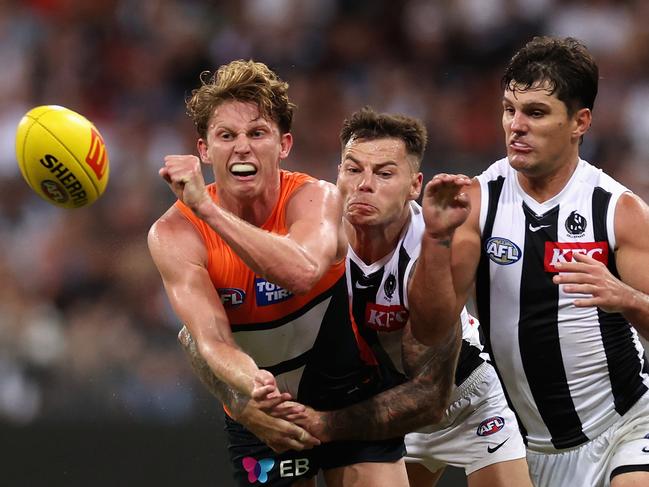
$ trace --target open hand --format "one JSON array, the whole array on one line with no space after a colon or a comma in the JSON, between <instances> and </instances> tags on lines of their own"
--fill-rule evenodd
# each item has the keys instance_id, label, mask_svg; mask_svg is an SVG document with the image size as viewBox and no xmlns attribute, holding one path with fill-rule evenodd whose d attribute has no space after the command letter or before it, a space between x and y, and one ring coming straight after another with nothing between
<instances>
[{"instance_id":1,"label":"open hand","mask_svg":"<svg viewBox=\"0 0 649 487\"><path fill-rule=\"evenodd\" d=\"M633 289L612 275L604 264L587 255L580 253L572 253L574 262L566 262L556 263L555 268L560 272L553 277L553 282L564 286L564 292L572 294L581 294L586 296L574 300L573 304L578 307L598 307L604 311L611 313L624 311L625 303Z\"/></svg>"},{"instance_id":2,"label":"open hand","mask_svg":"<svg viewBox=\"0 0 649 487\"><path fill-rule=\"evenodd\" d=\"M469 198L465 191L467 187L471 185L471 181L466 175L453 175L441 173L436 175L426 184L422 200L422 207L427 233L436 238L445 238L451 236L456 228L466 221L471 209Z\"/></svg>"}]
</instances>

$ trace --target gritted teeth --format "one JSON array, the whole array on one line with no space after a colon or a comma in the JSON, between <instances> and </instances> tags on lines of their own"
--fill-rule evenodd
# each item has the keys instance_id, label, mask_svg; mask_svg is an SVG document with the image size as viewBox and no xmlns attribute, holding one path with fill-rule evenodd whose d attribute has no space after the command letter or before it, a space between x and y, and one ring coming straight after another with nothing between
<instances>
[{"instance_id":1,"label":"gritted teeth","mask_svg":"<svg viewBox=\"0 0 649 487\"><path fill-rule=\"evenodd\" d=\"M255 166L251 164L247 163L234 163L230 168L230 172L236 175L252 175L256 174L257 170Z\"/></svg>"}]
</instances>

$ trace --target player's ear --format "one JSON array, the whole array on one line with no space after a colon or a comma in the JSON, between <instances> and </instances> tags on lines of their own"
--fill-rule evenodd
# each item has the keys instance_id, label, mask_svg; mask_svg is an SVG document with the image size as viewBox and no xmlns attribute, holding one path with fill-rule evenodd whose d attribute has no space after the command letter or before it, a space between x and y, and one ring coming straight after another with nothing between
<instances>
[{"instance_id":1,"label":"player's ear","mask_svg":"<svg viewBox=\"0 0 649 487\"><path fill-rule=\"evenodd\" d=\"M573 132L573 136L577 139L579 139L587 132L590 127L592 120L592 113L590 109L586 108L581 108L575 113L574 118L575 123Z\"/></svg>"},{"instance_id":2,"label":"player's ear","mask_svg":"<svg viewBox=\"0 0 649 487\"><path fill-rule=\"evenodd\" d=\"M280 159L284 159L288 157L293 144L293 138L291 133L288 132L281 135L280 144L281 145L280 152Z\"/></svg>"},{"instance_id":3,"label":"player's ear","mask_svg":"<svg viewBox=\"0 0 649 487\"><path fill-rule=\"evenodd\" d=\"M423 175L420 171L412 174L411 184L410 191L410 199L415 200L419 198L422 189L423 179Z\"/></svg>"},{"instance_id":4,"label":"player's ear","mask_svg":"<svg viewBox=\"0 0 649 487\"><path fill-rule=\"evenodd\" d=\"M199 138L197 142L197 148L200 159L202 163L206 164L210 164L210 162L208 156L208 147L207 143L203 138Z\"/></svg>"}]
</instances>

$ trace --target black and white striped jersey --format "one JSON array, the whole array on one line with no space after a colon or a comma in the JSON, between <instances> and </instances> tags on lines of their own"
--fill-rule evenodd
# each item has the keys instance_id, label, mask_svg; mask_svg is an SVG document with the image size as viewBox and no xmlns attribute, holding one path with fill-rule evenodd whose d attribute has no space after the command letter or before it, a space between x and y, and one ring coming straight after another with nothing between
<instances>
[{"instance_id":1,"label":"black and white striped jersey","mask_svg":"<svg viewBox=\"0 0 649 487\"><path fill-rule=\"evenodd\" d=\"M354 319L361 334L372 348L381 366L403 379L402 351L401 347L402 333L408 319L408 277L420 253L421 239L425 227L421 208L416 202L411 202L411 220L406 226L394 251L378 261L367 266L349 246L346 263L348 287ZM464 309L462 315L463 340L456 375L456 385L462 383L478 365L485 361L479 356L483 349L480 342L477 319L470 317Z\"/></svg>"},{"instance_id":2,"label":"black and white striped jersey","mask_svg":"<svg viewBox=\"0 0 649 487\"><path fill-rule=\"evenodd\" d=\"M582 160L567 185L558 195L543 203L536 202L522 190L514 170L506 158L496 162L478 177L481 189L480 223L482 248L476 283L477 307L488 351L491 355L529 447L535 450L552 451L577 446L598 435L625 413L648 389L647 365L637 334L622 315L607 313L597 308L577 308L571 303L579 295L567 294L552 282L557 261L570 261L575 252L585 253L606 264L616 277L614 218L615 207L620 195L628 190L603 172Z\"/></svg>"}]
</instances>

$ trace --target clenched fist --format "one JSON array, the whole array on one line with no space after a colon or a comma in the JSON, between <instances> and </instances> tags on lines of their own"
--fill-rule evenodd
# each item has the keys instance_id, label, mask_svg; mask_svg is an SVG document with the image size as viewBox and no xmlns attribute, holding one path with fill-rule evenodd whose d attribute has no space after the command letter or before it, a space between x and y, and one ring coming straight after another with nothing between
<instances>
[{"instance_id":1,"label":"clenched fist","mask_svg":"<svg viewBox=\"0 0 649 487\"><path fill-rule=\"evenodd\" d=\"M202 174L200 162L198 157L191 155L169 155L164 158L165 165L159 171L160 176L167 181L177 198L193 210L197 209L201 202L210 198L206 188L204 178Z\"/></svg>"}]
</instances>

